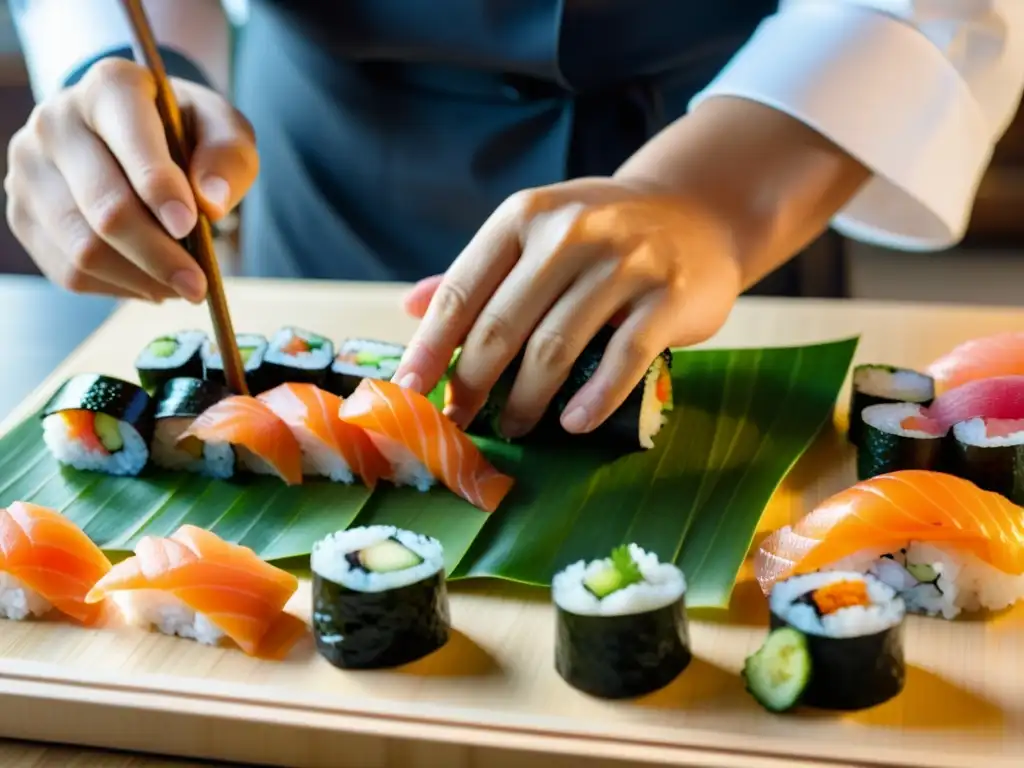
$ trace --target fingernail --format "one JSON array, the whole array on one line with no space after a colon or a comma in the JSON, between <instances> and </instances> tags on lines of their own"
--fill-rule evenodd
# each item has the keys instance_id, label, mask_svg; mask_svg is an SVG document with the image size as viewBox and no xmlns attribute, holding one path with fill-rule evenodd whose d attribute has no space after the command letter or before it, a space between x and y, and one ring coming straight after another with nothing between
<instances>
[{"instance_id":1,"label":"fingernail","mask_svg":"<svg viewBox=\"0 0 1024 768\"><path fill-rule=\"evenodd\" d=\"M208 202L217 207L220 211L225 212L230 202L230 188L226 180L217 176L208 176L203 178L200 184L200 190L202 194Z\"/></svg>"},{"instance_id":2,"label":"fingernail","mask_svg":"<svg viewBox=\"0 0 1024 768\"><path fill-rule=\"evenodd\" d=\"M580 406L576 406L564 414L562 418L562 422L563 428L570 432L584 432L588 424L589 418L585 409Z\"/></svg>"},{"instance_id":3,"label":"fingernail","mask_svg":"<svg viewBox=\"0 0 1024 768\"><path fill-rule=\"evenodd\" d=\"M172 275L170 283L176 292L183 298L192 302L197 302L203 299L205 291L205 287L203 279L193 271L189 270L180 270Z\"/></svg>"},{"instance_id":4,"label":"fingernail","mask_svg":"<svg viewBox=\"0 0 1024 768\"><path fill-rule=\"evenodd\" d=\"M178 201L171 201L161 206L159 210L159 217L169 234L175 239L181 240L190 233L194 226L194 217L190 210L182 203Z\"/></svg>"},{"instance_id":5,"label":"fingernail","mask_svg":"<svg viewBox=\"0 0 1024 768\"><path fill-rule=\"evenodd\" d=\"M423 385L421 377L417 374L411 372L404 375L397 383L400 387L419 392Z\"/></svg>"}]
</instances>

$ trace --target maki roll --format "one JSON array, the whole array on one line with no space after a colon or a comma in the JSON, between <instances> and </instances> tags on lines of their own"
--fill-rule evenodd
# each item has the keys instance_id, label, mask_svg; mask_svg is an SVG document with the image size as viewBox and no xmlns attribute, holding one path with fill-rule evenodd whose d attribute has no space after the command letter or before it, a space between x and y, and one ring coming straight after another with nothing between
<instances>
[{"instance_id":1,"label":"maki roll","mask_svg":"<svg viewBox=\"0 0 1024 768\"><path fill-rule=\"evenodd\" d=\"M336 395L346 397L353 392L362 379L390 380L396 371L406 348L398 344L366 339L347 339L340 346L336 357L331 365L326 389Z\"/></svg>"},{"instance_id":2,"label":"maki roll","mask_svg":"<svg viewBox=\"0 0 1024 768\"><path fill-rule=\"evenodd\" d=\"M886 403L866 407L862 412L862 429L861 442L857 452L857 465L858 479L862 480L895 471L910 469L938 470L944 463L947 430L939 423L929 418L925 410L919 405L911 403Z\"/></svg>"},{"instance_id":3,"label":"maki roll","mask_svg":"<svg viewBox=\"0 0 1024 768\"><path fill-rule=\"evenodd\" d=\"M163 387L156 401L154 435L152 443L152 456L154 463L166 469L191 472L221 479L232 477L235 471L235 454L232 446L225 442L205 442L194 436L190 436L180 439L182 435L192 424L196 417L218 402L231 395L226 387L215 382L196 378L176 378L168 381Z\"/></svg>"},{"instance_id":4,"label":"maki roll","mask_svg":"<svg viewBox=\"0 0 1024 768\"><path fill-rule=\"evenodd\" d=\"M203 331L193 330L159 337L150 342L136 358L135 367L142 387L154 395L168 379L180 377L191 377L200 378L203 374L202 347L208 336Z\"/></svg>"},{"instance_id":5,"label":"maki roll","mask_svg":"<svg viewBox=\"0 0 1024 768\"><path fill-rule=\"evenodd\" d=\"M884 403L905 402L928 406L935 397L935 382L930 376L910 369L878 364L857 365L853 371L849 419L848 440L858 447L863 433L862 412L866 407Z\"/></svg>"},{"instance_id":6,"label":"maki roll","mask_svg":"<svg viewBox=\"0 0 1024 768\"><path fill-rule=\"evenodd\" d=\"M672 354L667 348L652 361L645 375L615 412L591 433L580 435L569 434L561 427L560 418L571 399L593 376L616 329L609 326L599 331L575 361L564 383L553 398L547 410L531 433L518 441L585 440L589 444L597 443L618 453L634 452L653 448L655 438L667 420L667 414L674 408L671 372ZM467 431L481 435L501 437L499 424L504 407L523 359L522 351L502 374L476 418Z\"/></svg>"},{"instance_id":7,"label":"maki roll","mask_svg":"<svg viewBox=\"0 0 1024 768\"><path fill-rule=\"evenodd\" d=\"M685 605L686 582L683 573L671 563L660 563L656 555L631 544L613 550L611 557L590 562L578 561L555 575L552 584L553 599L557 609L556 624L555 667L559 675L573 687L594 696L611 699L630 698L650 693L669 684L687 667L692 659Z\"/></svg>"},{"instance_id":8,"label":"maki roll","mask_svg":"<svg viewBox=\"0 0 1024 768\"><path fill-rule=\"evenodd\" d=\"M801 704L822 709L851 711L873 707L898 695L905 685L904 632L905 604L892 588L871 576L855 572L833 571L796 576L775 585L769 599L771 633L763 646L747 659L742 673L749 691L767 710L783 712Z\"/></svg>"},{"instance_id":9,"label":"maki roll","mask_svg":"<svg viewBox=\"0 0 1024 768\"><path fill-rule=\"evenodd\" d=\"M251 394L256 394L268 388L264 385L262 369L268 346L266 338L259 334L237 334L236 339L245 373L246 382ZM208 339L204 342L202 350L203 378L226 386L226 379L222 357L215 339Z\"/></svg>"},{"instance_id":10,"label":"maki roll","mask_svg":"<svg viewBox=\"0 0 1024 768\"><path fill-rule=\"evenodd\" d=\"M1018 505L1024 504L1024 420L1010 419L991 419L978 417L957 423L953 426L954 446L953 473L973 483L983 489L999 493Z\"/></svg>"},{"instance_id":11,"label":"maki roll","mask_svg":"<svg viewBox=\"0 0 1024 768\"><path fill-rule=\"evenodd\" d=\"M421 658L443 647L449 638L450 618L442 547L436 539L390 526L370 526L335 532L317 542L311 552L312 588L312 624L318 651L334 666L345 669L367 669L399 666Z\"/></svg>"},{"instance_id":12,"label":"maki roll","mask_svg":"<svg viewBox=\"0 0 1024 768\"><path fill-rule=\"evenodd\" d=\"M310 383L321 387L325 386L328 374L334 355L333 342L322 336L300 328L286 326L278 331L270 341L263 361L262 386L267 389L286 383Z\"/></svg>"},{"instance_id":13,"label":"maki roll","mask_svg":"<svg viewBox=\"0 0 1024 768\"><path fill-rule=\"evenodd\" d=\"M82 470L96 471L114 475L136 475L145 467L149 457L148 446L153 434L153 403L148 393L138 385L112 377L96 374L80 374L66 381L43 408L44 442L51 453L60 463Z\"/></svg>"}]
</instances>

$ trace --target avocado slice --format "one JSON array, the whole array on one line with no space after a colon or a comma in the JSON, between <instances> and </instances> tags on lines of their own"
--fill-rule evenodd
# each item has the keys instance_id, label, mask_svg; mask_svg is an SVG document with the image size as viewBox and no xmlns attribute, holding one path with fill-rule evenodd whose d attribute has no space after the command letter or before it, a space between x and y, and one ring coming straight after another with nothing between
<instances>
[{"instance_id":1,"label":"avocado slice","mask_svg":"<svg viewBox=\"0 0 1024 768\"><path fill-rule=\"evenodd\" d=\"M417 566L423 562L423 558L394 539L386 539L359 551L359 562L367 571L378 573L386 573L404 570Z\"/></svg>"},{"instance_id":2,"label":"avocado slice","mask_svg":"<svg viewBox=\"0 0 1024 768\"><path fill-rule=\"evenodd\" d=\"M108 452L113 453L120 451L123 447L123 440L120 433L120 429L118 420L104 413L96 413L94 419L94 428L97 436L104 447Z\"/></svg>"},{"instance_id":3,"label":"avocado slice","mask_svg":"<svg viewBox=\"0 0 1024 768\"><path fill-rule=\"evenodd\" d=\"M584 579L584 586L598 598L602 599L622 588L625 584L625 580L621 573L612 565L607 568L596 572Z\"/></svg>"},{"instance_id":4,"label":"avocado slice","mask_svg":"<svg viewBox=\"0 0 1024 768\"><path fill-rule=\"evenodd\" d=\"M172 356L177 349L178 343L176 339L169 337L165 337L154 340L150 345L150 352L156 357L166 358Z\"/></svg>"}]
</instances>

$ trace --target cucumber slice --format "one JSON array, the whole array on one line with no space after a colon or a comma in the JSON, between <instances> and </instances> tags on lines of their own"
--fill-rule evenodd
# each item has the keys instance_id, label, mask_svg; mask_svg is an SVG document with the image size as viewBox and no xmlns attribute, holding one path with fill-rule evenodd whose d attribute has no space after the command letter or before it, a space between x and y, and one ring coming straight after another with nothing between
<instances>
[{"instance_id":1,"label":"cucumber slice","mask_svg":"<svg viewBox=\"0 0 1024 768\"><path fill-rule=\"evenodd\" d=\"M243 365L247 365L251 357L256 350L256 347L250 346L240 346L239 349L240 357L243 363Z\"/></svg>"},{"instance_id":2,"label":"cucumber slice","mask_svg":"<svg viewBox=\"0 0 1024 768\"><path fill-rule=\"evenodd\" d=\"M584 579L583 583L585 587L599 599L602 599L622 588L625 584L626 580L623 575L616 567L612 566L605 569L595 572Z\"/></svg>"},{"instance_id":3,"label":"cucumber slice","mask_svg":"<svg viewBox=\"0 0 1024 768\"><path fill-rule=\"evenodd\" d=\"M784 712L797 705L810 679L811 661L805 636L797 630L787 627L772 630L759 650L747 658L742 673L747 689L764 708L772 712Z\"/></svg>"},{"instance_id":4,"label":"cucumber slice","mask_svg":"<svg viewBox=\"0 0 1024 768\"><path fill-rule=\"evenodd\" d=\"M150 351L153 356L162 358L171 357L177 349L178 345L177 341L173 338L161 338L154 341L150 344Z\"/></svg>"},{"instance_id":5,"label":"cucumber slice","mask_svg":"<svg viewBox=\"0 0 1024 768\"><path fill-rule=\"evenodd\" d=\"M94 419L94 428L100 441L109 453L115 453L123 448L123 440L120 433L120 427L118 421L114 418L104 413L96 413Z\"/></svg>"},{"instance_id":6,"label":"cucumber slice","mask_svg":"<svg viewBox=\"0 0 1024 768\"><path fill-rule=\"evenodd\" d=\"M424 562L423 558L400 543L392 539L386 539L362 550L359 554L360 564L368 571L378 573L386 573L404 570L414 567Z\"/></svg>"},{"instance_id":7,"label":"cucumber slice","mask_svg":"<svg viewBox=\"0 0 1024 768\"><path fill-rule=\"evenodd\" d=\"M936 581L938 577L938 573L932 565L920 563L918 564L907 564L906 569L918 582L925 583L932 583Z\"/></svg>"}]
</instances>

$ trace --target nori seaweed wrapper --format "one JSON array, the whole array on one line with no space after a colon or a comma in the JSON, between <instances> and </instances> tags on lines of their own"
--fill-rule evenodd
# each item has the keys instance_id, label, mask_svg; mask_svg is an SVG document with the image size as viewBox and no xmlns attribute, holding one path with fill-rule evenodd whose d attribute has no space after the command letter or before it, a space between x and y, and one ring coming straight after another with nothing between
<instances>
[{"instance_id":1,"label":"nori seaweed wrapper","mask_svg":"<svg viewBox=\"0 0 1024 768\"><path fill-rule=\"evenodd\" d=\"M136 360L135 366L140 383L146 391L154 395L170 378L187 377L201 378L203 373L202 346L206 339L206 334L196 331L187 331L159 337L150 341ZM154 343L164 339L174 339L177 344L187 347L192 346L192 353L176 366L162 367L147 365L142 362L143 355Z\"/></svg>"},{"instance_id":2,"label":"nori seaweed wrapper","mask_svg":"<svg viewBox=\"0 0 1024 768\"><path fill-rule=\"evenodd\" d=\"M530 433L513 441L518 443L541 442L546 444L584 440L589 444L597 443L620 452L631 452L645 449L639 442L639 429L644 390L644 378L637 384L624 401L599 427L587 434L577 435L565 431L559 420L570 400L593 376L616 329L605 325L586 346L572 366L567 377L536 426ZM498 379L487 400L467 430L469 434L505 439L500 433L499 426L502 412L524 358L524 351L520 352ZM672 354L668 348L659 355L670 372L672 364ZM670 402L666 410L672 409Z\"/></svg>"},{"instance_id":3,"label":"nori seaweed wrapper","mask_svg":"<svg viewBox=\"0 0 1024 768\"><path fill-rule=\"evenodd\" d=\"M800 699L800 704L821 709L849 711L865 709L878 705L897 696L905 687L906 667L904 652L904 621L888 629L874 634L855 637L832 638L803 632L811 659L810 679ZM770 611L770 629L789 627L801 631Z\"/></svg>"},{"instance_id":4,"label":"nori seaweed wrapper","mask_svg":"<svg viewBox=\"0 0 1024 768\"><path fill-rule=\"evenodd\" d=\"M579 690L594 696L610 699L633 698L661 689L673 681L689 664L692 658L684 597L661 608L647 612L624 615L577 615L556 606L556 631L555 664L558 674L568 683Z\"/></svg>"},{"instance_id":5,"label":"nori seaweed wrapper","mask_svg":"<svg viewBox=\"0 0 1024 768\"><path fill-rule=\"evenodd\" d=\"M864 426L861 416L864 408L877 404L904 402L912 402L926 407L930 406L934 398L934 382L931 377L914 370L889 365L875 364L863 364L855 367L852 375L849 414L848 440L855 446L860 446L864 431ZM899 372L914 374L932 382L931 391L931 396L924 399L906 400L897 398L872 395L859 390L856 383L857 372L871 368L884 370L892 374Z\"/></svg>"},{"instance_id":6,"label":"nori seaweed wrapper","mask_svg":"<svg viewBox=\"0 0 1024 768\"><path fill-rule=\"evenodd\" d=\"M894 434L863 423L861 443L857 450L857 471L858 481L895 471L914 469L936 471L942 471L947 464L948 443L945 438L919 438Z\"/></svg>"},{"instance_id":7,"label":"nori seaweed wrapper","mask_svg":"<svg viewBox=\"0 0 1024 768\"><path fill-rule=\"evenodd\" d=\"M982 489L1001 494L1015 504L1024 505L1024 445L983 446L967 445L954 438L951 449L954 454L949 472L973 483Z\"/></svg>"},{"instance_id":8,"label":"nori seaweed wrapper","mask_svg":"<svg viewBox=\"0 0 1024 768\"><path fill-rule=\"evenodd\" d=\"M43 419L62 410L86 410L105 414L122 422L130 424L148 444L152 439L154 427L154 403L149 394L139 385L106 375L86 373L77 375L69 379L57 390L44 407L42 413Z\"/></svg>"},{"instance_id":9,"label":"nori seaweed wrapper","mask_svg":"<svg viewBox=\"0 0 1024 768\"><path fill-rule=\"evenodd\" d=\"M156 400L155 419L177 417L195 417L232 394L225 386L213 381L189 377L172 378L164 384Z\"/></svg>"},{"instance_id":10,"label":"nori seaweed wrapper","mask_svg":"<svg viewBox=\"0 0 1024 768\"><path fill-rule=\"evenodd\" d=\"M399 666L424 657L444 646L448 640L450 631L450 614L444 570L440 569L436 574L412 584L378 592L360 592L338 584L314 572L312 585L313 603L312 625L318 651L334 666L345 669L373 669Z\"/></svg>"}]
</instances>

